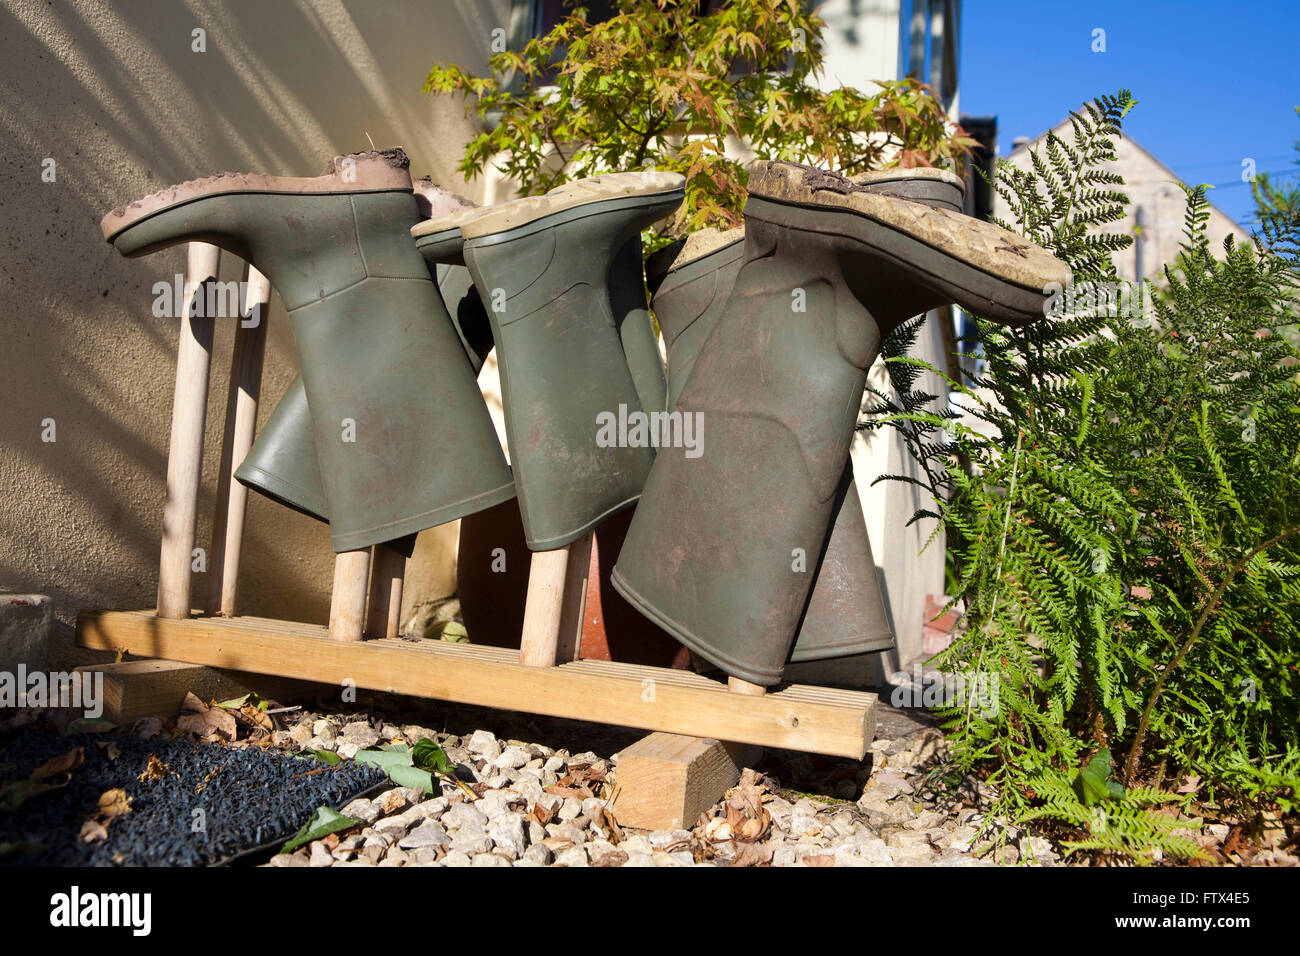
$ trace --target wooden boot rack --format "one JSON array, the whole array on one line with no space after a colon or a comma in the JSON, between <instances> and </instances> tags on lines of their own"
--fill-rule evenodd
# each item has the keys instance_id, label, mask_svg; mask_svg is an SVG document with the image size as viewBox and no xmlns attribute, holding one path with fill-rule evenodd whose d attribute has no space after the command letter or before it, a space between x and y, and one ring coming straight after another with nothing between
<instances>
[{"instance_id":1,"label":"wooden boot rack","mask_svg":"<svg viewBox=\"0 0 1300 956\"><path fill-rule=\"evenodd\" d=\"M875 694L802 685L786 685L774 691L733 678L726 684L689 671L578 658L592 536L563 549L533 553L520 647L516 650L457 643L403 640L397 635L405 559L386 545L336 555L329 625L323 626L236 615L237 583L247 489L232 477L253 441L265 344L270 284L249 266L245 312L260 314L260 322L236 330L205 611L191 610L191 580L214 319L188 306L218 274L219 249L198 242L189 244L184 314L180 330L156 610L81 612L76 637L82 646L199 665L645 729L654 732L620 754L613 811L623 825L652 828L688 827L735 782L748 744L863 759L875 732Z\"/></svg>"}]
</instances>

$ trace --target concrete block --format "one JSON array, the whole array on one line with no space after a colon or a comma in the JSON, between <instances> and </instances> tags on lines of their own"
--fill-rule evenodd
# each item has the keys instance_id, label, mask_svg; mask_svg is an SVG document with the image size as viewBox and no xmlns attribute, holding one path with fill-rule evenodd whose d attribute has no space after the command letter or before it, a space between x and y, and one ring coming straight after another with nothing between
<instances>
[{"instance_id":1,"label":"concrete block","mask_svg":"<svg viewBox=\"0 0 1300 956\"><path fill-rule=\"evenodd\" d=\"M16 673L20 664L28 671L44 671L47 666L53 615L52 601L47 595L11 594L0 594L0 671Z\"/></svg>"}]
</instances>

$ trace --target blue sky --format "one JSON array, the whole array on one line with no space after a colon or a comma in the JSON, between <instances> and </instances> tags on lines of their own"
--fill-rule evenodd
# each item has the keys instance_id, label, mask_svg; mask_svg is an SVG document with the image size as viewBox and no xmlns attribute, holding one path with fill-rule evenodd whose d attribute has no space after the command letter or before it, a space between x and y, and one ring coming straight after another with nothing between
<instances>
[{"instance_id":1,"label":"blue sky","mask_svg":"<svg viewBox=\"0 0 1300 956\"><path fill-rule=\"evenodd\" d=\"M1187 182L1217 185L1209 194L1210 201L1248 228L1254 216L1250 188L1241 182L1243 158L1254 158L1257 170L1295 177L1293 140L1300 139L1300 119L1291 107L1300 105L1300 0L1257 0L1251 3L1170 2L1062 2L1058 0L967 0L962 5L960 108L965 115L997 114L999 152L1009 153L1015 136L1034 137L1064 119L1067 111L1095 95L1129 87L1139 104L1125 120L1125 131ZM1093 30L1105 29L1105 53L1092 53Z\"/></svg>"}]
</instances>

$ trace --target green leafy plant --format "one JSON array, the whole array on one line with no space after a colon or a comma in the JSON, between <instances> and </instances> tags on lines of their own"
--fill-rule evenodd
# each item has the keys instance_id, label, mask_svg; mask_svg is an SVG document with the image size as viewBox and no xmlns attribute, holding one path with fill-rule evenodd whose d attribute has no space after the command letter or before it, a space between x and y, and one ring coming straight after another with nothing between
<instances>
[{"instance_id":1,"label":"green leafy plant","mask_svg":"<svg viewBox=\"0 0 1300 956\"><path fill-rule=\"evenodd\" d=\"M281 849L280 853L288 853L315 840L323 838L333 833L343 832L361 824L361 820L342 814L328 807L320 807L295 835L288 840Z\"/></svg>"},{"instance_id":2,"label":"green leafy plant","mask_svg":"<svg viewBox=\"0 0 1300 956\"><path fill-rule=\"evenodd\" d=\"M1208 247L1205 187L1189 188L1181 252L1154 293L1119 281L1112 258L1132 237L1102 227L1124 220L1129 203L1119 176L1105 169L1133 99L1125 90L1073 112L1069 140L1050 133L1031 153L1027 170L1000 162L995 186L1013 215L1004 225L1043 245L1072 267L1073 287L1044 294L1068 306L1022 328L1008 329L976 318L986 367L964 381L944 380L969 412L932 411L932 396L917 390L921 372L944 373L906 355L920 322L905 324L884 345L893 390L875 390L864 427L896 427L922 468L919 480L935 502L914 516L939 518L954 562L956 595L966 610L966 630L934 663L944 671L978 671L999 680L1000 709L990 716L969 705L947 710L954 774L986 773L999 794L994 811L1022 821L1051 821L1076 834L1066 845L1147 860L1200 852L1172 821L1171 804L1190 800L1162 790L1167 782L1199 778L1203 797L1253 806L1294 799L1300 775L1300 418L1293 346L1278 332L1292 321L1286 307L1295 294L1299 225L1279 217L1250 245L1227 242L1219 258ZM1111 751L1122 755L1112 780Z\"/></svg>"},{"instance_id":3,"label":"green leafy plant","mask_svg":"<svg viewBox=\"0 0 1300 956\"><path fill-rule=\"evenodd\" d=\"M784 158L854 173L889 163L904 165L957 165L974 142L953 124L927 88L913 80L883 82L879 93L869 94L847 87L824 92L814 84L823 60L820 18L796 0L734 0L704 15L699 0L618 0L616 16L593 24L579 4L547 34L530 40L522 50L498 52L490 58L491 76L478 77L455 65L436 65L430 73L424 91L470 95L479 116L496 118L496 125L470 140L459 168L469 178L492 164L516 182L524 196L543 192L570 180L608 172L656 169L681 173L687 180L685 202L663 234L678 236L709 226L736 226L745 200L745 164L726 153L729 139L740 142L759 159ZM649 236L649 247L664 240Z\"/></svg>"},{"instance_id":4,"label":"green leafy plant","mask_svg":"<svg viewBox=\"0 0 1300 956\"><path fill-rule=\"evenodd\" d=\"M427 738L422 738L413 746L405 744L390 744L358 751L354 759L358 762L379 766L396 785L421 789L427 794L439 793L438 781L444 780L457 786L472 796L477 796L455 775L455 764L437 743Z\"/></svg>"}]
</instances>

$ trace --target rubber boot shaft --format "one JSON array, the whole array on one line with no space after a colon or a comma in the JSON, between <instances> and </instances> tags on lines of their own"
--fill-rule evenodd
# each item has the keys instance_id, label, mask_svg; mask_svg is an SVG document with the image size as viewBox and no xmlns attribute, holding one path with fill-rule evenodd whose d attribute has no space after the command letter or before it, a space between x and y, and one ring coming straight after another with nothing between
<instances>
[{"instance_id":1,"label":"rubber boot shaft","mask_svg":"<svg viewBox=\"0 0 1300 956\"><path fill-rule=\"evenodd\" d=\"M248 454L235 472L236 479L247 486L293 509L322 521L328 521L323 486L303 380L300 374L293 380L257 437ZM490 325L476 289L466 267L437 265L439 292L451 317L472 368L477 376L492 346Z\"/></svg>"},{"instance_id":2,"label":"rubber boot shaft","mask_svg":"<svg viewBox=\"0 0 1300 956\"><path fill-rule=\"evenodd\" d=\"M793 661L815 660L888 650L895 644L850 461L833 507L830 528L813 574L813 584L789 660ZM705 239L725 244L661 275L651 262L648 266L655 292L652 303L668 348L668 377L673 409L708 335L718 323L744 259L743 227Z\"/></svg>"}]
</instances>

